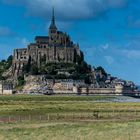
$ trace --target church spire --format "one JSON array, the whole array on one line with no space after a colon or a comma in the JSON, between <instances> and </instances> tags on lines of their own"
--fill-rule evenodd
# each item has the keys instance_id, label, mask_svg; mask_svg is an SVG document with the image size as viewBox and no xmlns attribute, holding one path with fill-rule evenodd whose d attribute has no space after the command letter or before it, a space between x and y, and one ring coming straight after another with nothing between
<instances>
[{"instance_id":1,"label":"church spire","mask_svg":"<svg viewBox=\"0 0 140 140\"><path fill-rule=\"evenodd\" d=\"M51 22L50 29L57 29L55 22L55 17L54 8L53 6L52 13L52 18Z\"/></svg>"}]
</instances>

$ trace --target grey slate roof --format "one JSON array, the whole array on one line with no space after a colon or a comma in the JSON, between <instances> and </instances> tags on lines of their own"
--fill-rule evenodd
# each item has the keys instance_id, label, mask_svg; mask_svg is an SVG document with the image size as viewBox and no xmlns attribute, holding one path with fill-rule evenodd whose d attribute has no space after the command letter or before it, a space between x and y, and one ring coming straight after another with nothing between
<instances>
[{"instance_id":1,"label":"grey slate roof","mask_svg":"<svg viewBox=\"0 0 140 140\"><path fill-rule=\"evenodd\" d=\"M37 36L36 35L35 40L42 40L43 39L44 40L48 40L50 38L47 36Z\"/></svg>"}]
</instances>

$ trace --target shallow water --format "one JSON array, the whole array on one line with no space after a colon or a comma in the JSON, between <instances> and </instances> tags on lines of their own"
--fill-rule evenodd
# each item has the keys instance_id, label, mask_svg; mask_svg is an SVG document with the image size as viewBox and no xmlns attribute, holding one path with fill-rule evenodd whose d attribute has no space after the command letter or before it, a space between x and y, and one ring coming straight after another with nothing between
<instances>
[{"instance_id":1,"label":"shallow water","mask_svg":"<svg viewBox=\"0 0 140 140\"><path fill-rule=\"evenodd\" d=\"M115 98L110 100L110 102L140 102L140 98L136 98L125 96L115 96Z\"/></svg>"}]
</instances>

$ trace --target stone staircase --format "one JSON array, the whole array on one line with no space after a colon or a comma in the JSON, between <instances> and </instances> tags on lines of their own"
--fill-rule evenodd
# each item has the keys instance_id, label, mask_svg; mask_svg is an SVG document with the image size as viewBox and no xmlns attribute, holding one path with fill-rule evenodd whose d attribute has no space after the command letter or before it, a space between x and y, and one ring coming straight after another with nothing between
<instances>
[{"instance_id":1,"label":"stone staircase","mask_svg":"<svg viewBox=\"0 0 140 140\"><path fill-rule=\"evenodd\" d=\"M12 66L1 75L4 77L11 77L12 75Z\"/></svg>"}]
</instances>

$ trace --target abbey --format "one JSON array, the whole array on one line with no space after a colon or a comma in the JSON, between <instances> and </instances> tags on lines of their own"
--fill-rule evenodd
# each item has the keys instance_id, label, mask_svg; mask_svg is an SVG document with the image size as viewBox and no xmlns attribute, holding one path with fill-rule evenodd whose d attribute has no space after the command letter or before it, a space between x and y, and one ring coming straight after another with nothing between
<instances>
[{"instance_id":1,"label":"abbey","mask_svg":"<svg viewBox=\"0 0 140 140\"><path fill-rule=\"evenodd\" d=\"M79 45L73 43L70 38L67 34L57 30L57 28L55 23L54 8L53 11L51 23L49 29L49 35L47 36L36 36L35 39L35 43L33 43L29 44L27 48L20 49L16 49L14 50L13 61L12 70L13 68L13 73L14 77L16 77L22 74L23 66L27 64L29 61L30 60L32 65L33 64L34 64L39 67L43 57L43 59L45 59L46 64L49 63L58 63L62 62L71 63L76 63L78 57L82 57L82 53L79 48Z\"/></svg>"}]
</instances>

